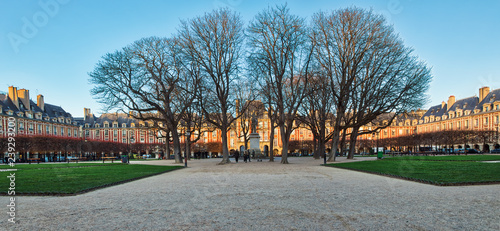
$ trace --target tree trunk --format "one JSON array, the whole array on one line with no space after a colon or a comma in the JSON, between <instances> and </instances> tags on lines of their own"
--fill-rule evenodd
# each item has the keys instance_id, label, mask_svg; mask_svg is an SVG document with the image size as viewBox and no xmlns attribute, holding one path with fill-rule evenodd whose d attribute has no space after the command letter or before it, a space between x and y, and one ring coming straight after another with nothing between
<instances>
[{"instance_id":1,"label":"tree trunk","mask_svg":"<svg viewBox=\"0 0 500 231\"><path fill-rule=\"evenodd\" d=\"M349 153L347 157L347 159L353 159L355 151L356 143L357 143L357 139L359 128L355 127L352 132L350 136L350 144Z\"/></svg>"},{"instance_id":2,"label":"tree trunk","mask_svg":"<svg viewBox=\"0 0 500 231\"><path fill-rule=\"evenodd\" d=\"M223 158L220 164L223 164L230 163L229 156L228 145L227 132L227 127L223 125L221 130L221 134L223 153Z\"/></svg>"},{"instance_id":3,"label":"tree trunk","mask_svg":"<svg viewBox=\"0 0 500 231\"><path fill-rule=\"evenodd\" d=\"M332 148L329 155L328 162L334 162L336 158L336 152L338 148L339 141L340 135L340 130L338 126L337 125L334 129L333 133L332 142Z\"/></svg>"},{"instance_id":4,"label":"tree trunk","mask_svg":"<svg viewBox=\"0 0 500 231\"><path fill-rule=\"evenodd\" d=\"M314 152L313 157L315 159L320 159L321 151L318 149L320 148L319 139L316 137L314 137L313 140L313 148ZM323 144L323 148L324 150L324 146Z\"/></svg>"},{"instance_id":5,"label":"tree trunk","mask_svg":"<svg viewBox=\"0 0 500 231\"><path fill-rule=\"evenodd\" d=\"M175 160L175 163L182 163L181 156L181 150L182 150L179 138L179 136L176 129L175 130L171 130L172 134L173 144Z\"/></svg>"},{"instance_id":6,"label":"tree trunk","mask_svg":"<svg viewBox=\"0 0 500 231\"><path fill-rule=\"evenodd\" d=\"M269 148L269 162L274 162L274 133L273 122L271 119L271 129L270 136L269 141L270 139Z\"/></svg>"},{"instance_id":7,"label":"tree trunk","mask_svg":"<svg viewBox=\"0 0 500 231\"><path fill-rule=\"evenodd\" d=\"M281 133L282 145L283 145L282 152L282 158L281 163L283 164L287 164L289 163L287 159L288 155L288 149L289 137L286 132L285 134L285 130L284 126L281 126L280 129Z\"/></svg>"}]
</instances>

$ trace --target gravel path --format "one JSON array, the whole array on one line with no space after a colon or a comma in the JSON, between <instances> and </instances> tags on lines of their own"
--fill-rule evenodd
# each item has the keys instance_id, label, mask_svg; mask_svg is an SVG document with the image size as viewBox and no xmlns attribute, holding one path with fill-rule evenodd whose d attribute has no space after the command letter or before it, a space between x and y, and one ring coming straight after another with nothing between
<instances>
[{"instance_id":1,"label":"gravel path","mask_svg":"<svg viewBox=\"0 0 500 231\"><path fill-rule=\"evenodd\" d=\"M340 169L319 166L323 161L306 157L290 159L290 165L283 165L278 162L258 162L231 164L220 166L215 164L221 159L194 160L189 162L188 168L75 196L63 197L16 197L17 207L17 224L8 223L6 212L1 213L0 230L212 230L500 230L500 185L445 187L435 186ZM140 162L150 164L172 164L165 160ZM8 204L8 197L0 197L3 204Z\"/></svg>"}]
</instances>

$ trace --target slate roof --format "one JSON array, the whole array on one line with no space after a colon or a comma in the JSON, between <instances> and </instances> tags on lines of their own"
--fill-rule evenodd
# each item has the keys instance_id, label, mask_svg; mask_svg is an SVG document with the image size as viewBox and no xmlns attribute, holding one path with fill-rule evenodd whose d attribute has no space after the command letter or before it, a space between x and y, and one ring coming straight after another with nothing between
<instances>
[{"instance_id":1,"label":"slate roof","mask_svg":"<svg viewBox=\"0 0 500 231\"><path fill-rule=\"evenodd\" d=\"M476 109L480 109L482 112L483 106L486 103L492 103L500 101L500 88L495 90L494 90L490 92L489 93L477 106Z\"/></svg>"},{"instance_id":2,"label":"slate roof","mask_svg":"<svg viewBox=\"0 0 500 231\"><path fill-rule=\"evenodd\" d=\"M468 110L473 111L476 107L478 103L478 97L474 96L473 97L469 97L464 99L457 100L448 111L456 111L457 109Z\"/></svg>"},{"instance_id":3,"label":"slate roof","mask_svg":"<svg viewBox=\"0 0 500 231\"><path fill-rule=\"evenodd\" d=\"M43 111L38 107L36 103L31 100L29 101L30 105L30 110L24 105L20 99L19 102L20 106L21 107L17 108L12 101L8 96L4 94L0 94L0 104L2 107L2 111L0 111L0 114L6 114L7 111L12 110L15 116L19 112L25 112L30 111L34 113L42 113L42 118L48 117L52 118L56 118L60 117L69 118L73 121L73 118L71 114L65 111L62 107L49 104L45 103Z\"/></svg>"},{"instance_id":4,"label":"slate roof","mask_svg":"<svg viewBox=\"0 0 500 231\"><path fill-rule=\"evenodd\" d=\"M465 111L471 111L473 114L476 109L483 113L483 108L484 104L489 103L493 104L495 102L500 102L500 89L496 89L489 92L481 102L479 102L479 98L476 96L466 98L458 100L451 106L449 110L446 110L448 104L444 104L443 109L441 104L429 108L427 112L423 115L421 119L427 116L434 116L439 117L451 111L455 111L458 109Z\"/></svg>"},{"instance_id":5,"label":"slate roof","mask_svg":"<svg viewBox=\"0 0 500 231\"><path fill-rule=\"evenodd\" d=\"M110 125L111 126L115 121L117 122L119 127L121 127L125 123L127 127L130 127L132 123L137 124L139 123L139 120L135 119L127 114L123 113L105 113L98 117L97 117L92 114L87 116L84 120L84 118L76 118L75 120L82 125L88 123L91 127L95 127L96 124L99 124L101 126L107 121Z\"/></svg>"}]
</instances>

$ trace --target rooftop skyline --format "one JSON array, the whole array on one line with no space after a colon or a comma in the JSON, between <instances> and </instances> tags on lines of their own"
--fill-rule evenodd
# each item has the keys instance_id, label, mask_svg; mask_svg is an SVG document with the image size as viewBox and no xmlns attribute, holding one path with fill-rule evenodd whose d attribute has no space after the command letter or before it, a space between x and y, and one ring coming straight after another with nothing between
<instances>
[{"instance_id":1,"label":"rooftop skyline","mask_svg":"<svg viewBox=\"0 0 500 231\"><path fill-rule=\"evenodd\" d=\"M320 10L329 11L351 6L370 8L375 12L385 15L389 23L394 25L395 30L404 41L405 45L413 48L415 54L432 68L433 80L429 91L430 101L423 109L439 104L451 95L455 95L457 100L476 95L480 87L489 86L492 90L500 88L500 45L498 41L500 34L498 27L500 20L496 12L500 6L500 0L494 0L477 2L389 0L379 1L315 1L311 2L271 0L265 1L230 0L197 1L90 1L52 0L24 1L0 1L0 8L0 92L7 92L9 86L28 89L32 100L36 101L36 95L43 94L47 103L62 107L75 117L83 117L83 108L91 108L94 113L101 114L101 107L91 95L88 72L92 71L95 65L106 53L115 51L144 37L155 36L170 36L176 32L181 20L189 19L219 7L228 7L240 13L246 25L259 12L269 6L287 3L291 12L310 20L312 15Z\"/></svg>"}]
</instances>

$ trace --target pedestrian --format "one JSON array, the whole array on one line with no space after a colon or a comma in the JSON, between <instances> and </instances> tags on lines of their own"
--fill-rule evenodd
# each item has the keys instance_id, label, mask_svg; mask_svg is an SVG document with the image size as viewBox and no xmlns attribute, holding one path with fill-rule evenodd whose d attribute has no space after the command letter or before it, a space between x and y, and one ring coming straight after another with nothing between
<instances>
[{"instance_id":1,"label":"pedestrian","mask_svg":"<svg viewBox=\"0 0 500 231\"><path fill-rule=\"evenodd\" d=\"M254 157L255 159L255 152L256 151L252 150L251 155L249 157L249 162L251 162L251 158Z\"/></svg>"},{"instance_id":2,"label":"pedestrian","mask_svg":"<svg viewBox=\"0 0 500 231\"><path fill-rule=\"evenodd\" d=\"M234 157L237 164L238 162L239 156L239 154L240 156L239 151L236 150L234 153Z\"/></svg>"},{"instance_id":3,"label":"pedestrian","mask_svg":"<svg viewBox=\"0 0 500 231\"><path fill-rule=\"evenodd\" d=\"M245 164L246 162L247 164L248 156L248 150L245 150L243 154Z\"/></svg>"}]
</instances>

